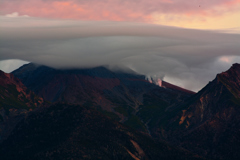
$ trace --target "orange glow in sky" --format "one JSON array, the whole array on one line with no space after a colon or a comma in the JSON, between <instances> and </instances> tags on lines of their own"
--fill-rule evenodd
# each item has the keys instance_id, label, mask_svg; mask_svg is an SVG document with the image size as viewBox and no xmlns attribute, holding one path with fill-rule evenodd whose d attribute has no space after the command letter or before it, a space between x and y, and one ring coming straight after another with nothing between
<instances>
[{"instance_id":1,"label":"orange glow in sky","mask_svg":"<svg viewBox=\"0 0 240 160\"><path fill-rule=\"evenodd\" d=\"M137 0L133 1L111 0L113 1L103 0L100 1L96 0L87 1L83 0L28 0L21 1L9 0L1 0L0 15L10 15L13 13L17 13L20 15L27 15L31 17L51 18L62 19L74 19L88 21L120 21L141 22L180 27L200 29L222 29L233 30L233 32L240 32L240 0L205 0L197 1L175 0L155 0L147 1Z\"/></svg>"},{"instance_id":2,"label":"orange glow in sky","mask_svg":"<svg viewBox=\"0 0 240 160\"><path fill-rule=\"evenodd\" d=\"M176 15L171 15L157 14L153 14L152 19L153 23L157 24L173 26L186 28L203 29L208 29L212 30L217 29L232 29L234 33L235 31L239 33L240 33L240 11L238 12L229 13L219 16L205 16L199 15L191 17L191 15L180 15L182 16Z\"/></svg>"}]
</instances>

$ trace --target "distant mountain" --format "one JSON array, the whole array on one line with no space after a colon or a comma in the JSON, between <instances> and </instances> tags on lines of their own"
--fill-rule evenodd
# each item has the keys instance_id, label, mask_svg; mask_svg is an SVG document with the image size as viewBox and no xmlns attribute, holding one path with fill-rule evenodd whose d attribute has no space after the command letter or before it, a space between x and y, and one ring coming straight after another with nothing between
<instances>
[{"instance_id":1,"label":"distant mountain","mask_svg":"<svg viewBox=\"0 0 240 160\"><path fill-rule=\"evenodd\" d=\"M227 159L236 160L240 158L240 82L240 64L233 64L233 66L227 71L217 75L216 78L200 91L184 102L170 107L166 111L165 116L159 118L155 129L152 133L153 137L163 138L171 142L196 153L213 159Z\"/></svg>"},{"instance_id":2,"label":"distant mountain","mask_svg":"<svg viewBox=\"0 0 240 160\"><path fill-rule=\"evenodd\" d=\"M31 91L25 87L19 79L15 77L11 74L5 73L4 72L0 70L0 142L8 133L11 129L12 125L13 127L15 123L15 119L11 122L11 118L24 114L25 114L39 106L43 104L44 103L43 99L37 96Z\"/></svg>"},{"instance_id":3,"label":"distant mountain","mask_svg":"<svg viewBox=\"0 0 240 160\"><path fill-rule=\"evenodd\" d=\"M62 102L76 104L82 104L87 103L107 115L141 131L149 133L148 124L153 126L157 117L161 116L166 108L174 103L180 102L187 98L193 94L173 87L168 88L160 87L147 81L143 75L138 75L135 73L115 72L103 67L99 67L87 69L66 69L68 70L55 69L45 66L38 65L30 63L23 66L13 72L12 73L22 81L27 87L46 100L53 102Z\"/></svg>"},{"instance_id":4,"label":"distant mountain","mask_svg":"<svg viewBox=\"0 0 240 160\"><path fill-rule=\"evenodd\" d=\"M195 92L188 90L172 84L165 81L161 79L157 78L147 77L146 79L151 83L153 83L161 87L171 89L173 90L182 92L190 94L195 94Z\"/></svg>"},{"instance_id":5,"label":"distant mountain","mask_svg":"<svg viewBox=\"0 0 240 160\"><path fill-rule=\"evenodd\" d=\"M195 94L195 92L182 88L178 86L172 84L165 81L162 81L162 86L161 87L167 88L180 91L191 94Z\"/></svg>"},{"instance_id":6,"label":"distant mountain","mask_svg":"<svg viewBox=\"0 0 240 160\"><path fill-rule=\"evenodd\" d=\"M138 160L142 159L149 160L163 159L168 160L201 160L202 158L187 151L173 147L163 142L156 142L148 136L124 126L121 124L86 106L62 104L58 103L32 112L23 119L21 121L15 128L7 140L0 144L0 154L2 160L22 159L26 160L30 160L34 159L38 160L43 159L88 159L95 160L99 159L108 160Z\"/></svg>"}]
</instances>

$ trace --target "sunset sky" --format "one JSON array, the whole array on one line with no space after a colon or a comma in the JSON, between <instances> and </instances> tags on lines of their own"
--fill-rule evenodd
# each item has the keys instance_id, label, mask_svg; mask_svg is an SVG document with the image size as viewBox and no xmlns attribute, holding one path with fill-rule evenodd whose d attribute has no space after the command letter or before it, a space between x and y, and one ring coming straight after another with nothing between
<instances>
[{"instance_id":1,"label":"sunset sky","mask_svg":"<svg viewBox=\"0 0 240 160\"><path fill-rule=\"evenodd\" d=\"M239 29L240 25L240 0L193 0L189 1L183 0L132 0L128 1L124 0L51 0L23 0L19 1L13 0L1 0L0 10L1 15L15 16L16 14L23 15L27 15L33 17L64 19L69 19L93 21L97 20L100 21L121 21L140 22L156 24L191 28L206 29Z\"/></svg>"},{"instance_id":2,"label":"sunset sky","mask_svg":"<svg viewBox=\"0 0 240 160\"><path fill-rule=\"evenodd\" d=\"M163 79L186 88L197 91L203 87L206 83L214 78L216 74L225 70L230 67L233 62L240 62L240 0L193 0L189 1L183 0L100 0L18 0L0 0L0 69L9 72L24 63L33 62L60 68L79 67L92 67L102 65L107 65L111 68L115 65L128 67L139 73Z\"/></svg>"}]
</instances>

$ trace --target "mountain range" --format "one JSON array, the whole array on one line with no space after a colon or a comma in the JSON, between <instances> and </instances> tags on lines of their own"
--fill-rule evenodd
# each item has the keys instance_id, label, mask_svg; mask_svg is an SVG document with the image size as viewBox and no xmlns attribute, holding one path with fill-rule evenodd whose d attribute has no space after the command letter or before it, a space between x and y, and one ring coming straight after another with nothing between
<instances>
[{"instance_id":1,"label":"mountain range","mask_svg":"<svg viewBox=\"0 0 240 160\"><path fill-rule=\"evenodd\" d=\"M98 110L129 126L144 132L148 132L148 125L145 123L155 123L154 119L150 120L153 113L155 117L160 116L165 108L171 104L182 101L194 93L183 89L171 86L172 88L160 87L146 80L145 81L145 76L134 73L115 72L103 67L98 67L90 69L75 69L61 70L43 66L39 66L35 64L27 64L14 71L13 75L19 78L24 84L28 88L33 91L39 96L50 102L64 102L74 104L80 104L89 103L89 105L93 106ZM146 116L146 109L148 113Z\"/></svg>"},{"instance_id":2,"label":"mountain range","mask_svg":"<svg viewBox=\"0 0 240 160\"><path fill-rule=\"evenodd\" d=\"M6 159L108 159L234 159L239 159L240 136L240 64L235 64L227 71L219 74L201 90L197 93L179 87L164 81L159 86L146 80L145 76L129 71L112 71L104 67L99 67L88 69L57 69L31 63L23 66L9 74L0 71L1 100L0 105L0 130L0 154Z\"/></svg>"}]
</instances>

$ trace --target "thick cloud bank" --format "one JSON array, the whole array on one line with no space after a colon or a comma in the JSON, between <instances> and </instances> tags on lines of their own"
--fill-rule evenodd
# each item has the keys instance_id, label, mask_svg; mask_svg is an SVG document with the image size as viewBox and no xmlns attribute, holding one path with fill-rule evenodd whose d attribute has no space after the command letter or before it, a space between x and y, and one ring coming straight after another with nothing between
<instances>
[{"instance_id":1,"label":"thick cloud bank","mask_svg":"<svg viewBox=\"0 0 240 160\"><path fill-rule=\"evenodd\" d=\"M240 35L209 31L194 30L155 25L136 23L97 21L99 22L79 21L66 21L41 19L28 17L11 17L1 16L0 33L0 60L11 59L18 59L47 65L58 68L70 68L93 67L102 65L106 65L112 67L116 66L123 67L128 67L137 72L149 76L164 78L165 80L196 91L203 87L206 83L214 78L216 74L227 69L234 62L240 62Z\"/></svg>"}]
</instances>

